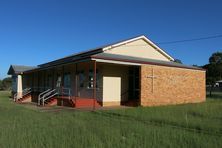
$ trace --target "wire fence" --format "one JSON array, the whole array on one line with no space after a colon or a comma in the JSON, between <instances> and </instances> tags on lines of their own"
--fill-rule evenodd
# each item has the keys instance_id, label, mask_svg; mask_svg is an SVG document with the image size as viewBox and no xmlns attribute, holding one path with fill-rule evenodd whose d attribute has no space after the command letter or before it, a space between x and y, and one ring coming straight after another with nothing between
<instances>
[{"instance_id":1,"label":"wire fence","mask_svg":"<svg viewBox=\"0 0 222 148\"><path fill-rule=\"evenodd\" d=\"M221 98L222 100L222 87L215 87L207 86L206 88L206 92L207 98L220 99Z\"/></svg>"}]
</instances>

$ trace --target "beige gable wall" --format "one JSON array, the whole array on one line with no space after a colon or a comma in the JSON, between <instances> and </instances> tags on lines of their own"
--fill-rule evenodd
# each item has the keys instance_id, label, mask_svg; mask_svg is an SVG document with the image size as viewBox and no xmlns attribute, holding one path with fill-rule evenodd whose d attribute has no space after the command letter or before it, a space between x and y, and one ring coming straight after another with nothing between
<instances>
[{"instance_id":1,"label":"beige gable wall","mask_svg":"<svg viewBox=\"0 0 222 148\"><path fill-rule=\"evenodd\" d=\"M142 39L141 39L134 41L121 46L116 47L103 51L106 53L122 55L129 56L144 58L154 59L159 60L168 61L170 60L163 55L163 54L158 51L152 46Z\"/></svg>"}]
</instances>

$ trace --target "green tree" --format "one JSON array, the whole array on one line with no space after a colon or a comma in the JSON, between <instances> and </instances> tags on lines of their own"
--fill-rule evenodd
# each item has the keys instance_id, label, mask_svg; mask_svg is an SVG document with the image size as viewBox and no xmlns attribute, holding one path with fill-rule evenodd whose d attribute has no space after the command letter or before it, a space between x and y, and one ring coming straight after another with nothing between
<instances>
[{"instance_id":1,"label":"green tree","mask_svg":"<svg viewBox=\"0 0 222 148\"><path fill-rule=\"evenodd\" d=\"M182 61L179 59L175 59L174 62L182 64Z\"/></svg>"},{"instance_id":2,"label":"green tree","mask_svg":"<svg viewBox=\"0 0 222 148\"><path fill-rule=\"evenodd\" d=\"M207 70L206 73L206 83L211 86L210 91L210 96L212 92L212 89L216 81L221 80L222 80L222 52L215 52L217 53L213 53L210 57L209 60L209 64L204 65L203 68Z\"/></svg>"},{"instance_id":3,"label":"green tree","mask_svg":"<svg viewBox=\"0 0 222 148\"><path fill-rule=\"evenodd\" d=\"M215 52L217 53L213 53L209 59L209 63L212 64L221 64L222 62L222 52Z\"/></svg>"},{"instance_id":4,"label":"green tree","mask_svg":"<svg viewBox=\"0 0 222 148\"><path fill-rule=\"evenodd\" d=\"M2 90L11 90L12 85L12 81L11 77L6 77L8 78L4 78L2 81Z\"/></svg>"},{"instance_id":5,"label":"green tree","mask_svg":"<svg viewBox=\"0 0 222 148\"><path fill-rule=\"evenodd\" d=\"M0 82L0 90L3 90L2 81L1 79Z\"/></svg>"}]
</instances>

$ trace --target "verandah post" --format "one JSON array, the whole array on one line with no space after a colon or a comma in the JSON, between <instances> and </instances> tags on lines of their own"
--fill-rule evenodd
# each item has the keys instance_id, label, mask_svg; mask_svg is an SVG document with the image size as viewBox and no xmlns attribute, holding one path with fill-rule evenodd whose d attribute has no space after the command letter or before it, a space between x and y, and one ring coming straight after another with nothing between
<instances>
[{"instance_id":1,"label":"verandah post","mask_svg":"<svg viewBox=\"0 0 222 148\"><path fill-rule=\"evenodd\" d=\"M62 95L61 93L62 97L61 96L62 99L61 103L62 107L64 102L63 101L64 97L63 99L63 95L64 81L64 66L62 66L62 75L61 82L62 80L61 85L62 83L61 90Z\"/></svg>"},{"instance_id":2,"label":"verandah post","mask_svg":"<svg viewBox=\"0 0 222 148\"><path fill-rule=\"evenodd\" d=\"M55 88L54 85L55 77L54 79L55 71L53 67L52 72L52 85L51 83L53 90Z\"/></svg>"},{"instance_id":3,"label":"verandah post","mask_svg":"<svg viewBox=\"0 0 222 148\"><path fill-rule=\"evenodd\" d=\"M39 86L40 82L39 83L40 79L40 72L38 70L37 77L37 90L39 94L40 90Z\"/></svg>"},{"instance_id":4,"label":"verandah post","mask_svg":"<svg viewBox=\"0 0 222 148\"><path fill-rule=\"evenodd\" d=\"M97 67L96 62L94 59L94 73L93 78L94 76L93 81L93 95L94 101L93 104L94 102L93 109L95 110L96 96L96 65Z\"/></svg>"},{"instance_id":5,"label":"verandah post","mask_svg":"<svg viewBox=\"0 0 222 148\"><path fill-rule=\"evenodd\" d=\"M43 85L43 91L45 91L46 87L46 69L43 73L43 82L44 80Z\"/></svg>"},{"instance_id":6,"label":"verandah post","mask_svg":"<svg viewBox=\"0 0 222 148\"><path fill-rule=\"evenodd\" d=\"M78 71L78 67L76 66L78 66L76 62L75 67L75 103L76 105L76 101L78 96L77 92L78 94L78 83L77 85L78 78L78 74L77 76Z\"/></svg>"}]
</instances>

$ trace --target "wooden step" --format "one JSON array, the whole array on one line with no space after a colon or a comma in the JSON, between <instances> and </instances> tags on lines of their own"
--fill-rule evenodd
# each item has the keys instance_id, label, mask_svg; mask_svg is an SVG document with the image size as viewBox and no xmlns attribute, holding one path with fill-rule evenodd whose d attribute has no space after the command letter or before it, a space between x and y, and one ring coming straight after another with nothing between
<instances>
[{"instance_id":1,"label":"wooden step","mask_svg":"<svg viewBox=\"0 0 222 148\"><path fill-rule=\"evenodd\" d=\"M57 105L57 99L56 98L53 98L46 100L45 105L48 106L52 106Z\"/></svg>"},{"instance_id":2,"label":"wooden step","mask_svg":"<svg viewBox=\"0 0 222 148\"><path fill-rule=\"evenodd\" d=\"M17 99L17 101L15 102L20 103L27 102L31 102L31 96L32 98L31 94L28 94L26 95L21 98Z\"/></svg>"}]
</instances>

